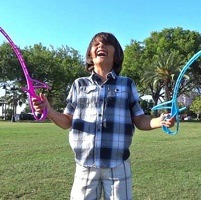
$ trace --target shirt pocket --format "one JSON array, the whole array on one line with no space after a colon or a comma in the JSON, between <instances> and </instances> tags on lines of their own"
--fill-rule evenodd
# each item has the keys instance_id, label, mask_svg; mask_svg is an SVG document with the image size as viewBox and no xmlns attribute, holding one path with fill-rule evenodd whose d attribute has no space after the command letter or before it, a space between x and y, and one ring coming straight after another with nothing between
<instances>
[{"instance_id":1,"label":"shirt pocket","mask_svg":"<svg viewBox=\"0 0 201 200\"><path fill-rule=\"evenodd\" d=\"M106 107L112 107L125 108L126 110L126 106L128 103L129 95L127 90L120 88L115 88L117 89L112 89L108 90L105 102L106 102Z\"/></svg>"},{"instance_id":2,"label":"shirt pocket","mask_svg":"<svg viewBox=\"0 0 201 200\"><path fill-rule=\"evenodd\" d=\"M81 85L80 90L78 97L77 112L76 110L77 115L83 119L87 119L87 118L91 121L92 121L92 117L93 119L97 112L97 97L98 91L96 86L82 86Z\"/></svg>"}]
</instances>

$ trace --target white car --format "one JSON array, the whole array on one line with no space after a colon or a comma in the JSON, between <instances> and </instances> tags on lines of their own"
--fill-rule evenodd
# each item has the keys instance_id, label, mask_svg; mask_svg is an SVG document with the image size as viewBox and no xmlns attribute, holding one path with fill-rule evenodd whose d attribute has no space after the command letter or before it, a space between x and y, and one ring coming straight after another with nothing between
<instances>
[{"instance_id":1,"label":"white car","mask_svg":"<svg viewBox=\"0 0 201 200\"><path fill-rule=\"evenodd\" d=\"M184 119L184 120L188 121L186 120L191 120L191 117L190 116L186 116Z\"/></svg>"}]
</instances>

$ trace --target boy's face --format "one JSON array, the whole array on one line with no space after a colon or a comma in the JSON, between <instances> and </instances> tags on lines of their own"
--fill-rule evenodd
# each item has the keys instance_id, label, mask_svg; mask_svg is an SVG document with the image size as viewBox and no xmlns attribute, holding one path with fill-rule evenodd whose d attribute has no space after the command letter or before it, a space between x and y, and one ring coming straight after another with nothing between
<instances>
[{"instance_id":1,"label":"boy's face","mask_svg":"<svg viewBox=\"0 0 201 200\"><path fill-rule=\"evenodd\" d=\"M94 68L97 65L102 65L102 66L111 68L110 70L112 69L114 61L114 56L115 50L114 46L110 44L106 44L102 42L101 38L97 38L95 42L92 45L90 53L92 60L94 64Z\"/></svg>"}]
</instances>

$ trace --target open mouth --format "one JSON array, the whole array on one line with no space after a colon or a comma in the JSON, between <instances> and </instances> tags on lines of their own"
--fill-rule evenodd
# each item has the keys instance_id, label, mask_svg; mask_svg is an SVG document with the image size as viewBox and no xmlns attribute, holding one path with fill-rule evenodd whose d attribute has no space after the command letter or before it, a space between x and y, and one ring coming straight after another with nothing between
<instances>
[{"instance_id":1,"label":"open mouth","mask_svg":"<svg viewBox=\"0 0 201 200\"><path fill-rule=\"evenodd\" d=\"M97 54L97 56L102 57L107 56L106 52L104 51L98 51Z\"/></svg>"}]
</instances>

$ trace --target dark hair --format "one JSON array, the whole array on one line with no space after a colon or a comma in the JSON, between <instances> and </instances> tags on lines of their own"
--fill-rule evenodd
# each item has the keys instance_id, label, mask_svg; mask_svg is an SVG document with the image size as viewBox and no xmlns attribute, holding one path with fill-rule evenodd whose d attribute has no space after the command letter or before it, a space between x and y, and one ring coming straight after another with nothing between
<instances>
[{"instance_id":1,"label":"dark hair","mask_svg":"<svg viewBox=\"0 0 201 200\"><path fill-rule=\"evenodd\" d=\"M90 52L93 44L98 40L96 39L101 39L101 41L105 44L110 44L114 46L115 50L114 57L113 69L117 75L118 74L120 73L122 69L122 65L124 57L123 51L121 46L120 44L114 35L110 33L104 32L99 32L101 33L97 33L91 40L87 49L86 56L86 69L88 72L92 72L93 68L94 68L94 64L91 58Z\"/></svg>"}]
</instances>

